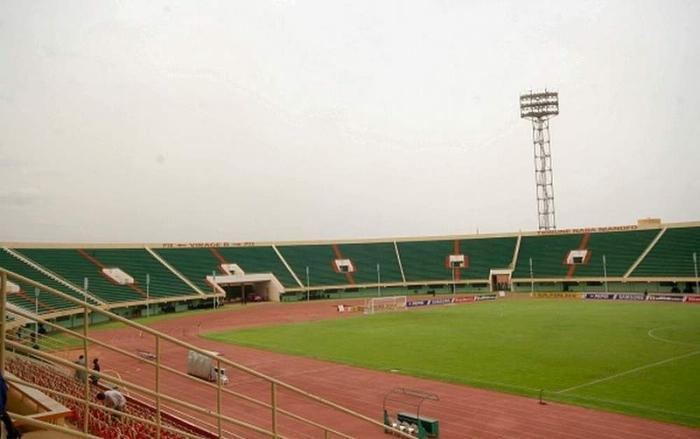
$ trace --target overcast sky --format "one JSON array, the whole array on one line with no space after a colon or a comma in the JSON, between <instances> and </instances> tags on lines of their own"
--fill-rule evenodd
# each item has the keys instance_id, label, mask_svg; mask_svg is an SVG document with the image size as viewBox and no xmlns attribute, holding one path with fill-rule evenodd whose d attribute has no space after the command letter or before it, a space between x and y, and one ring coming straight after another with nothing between
<instances>
[{"instance_id":1,"label":"overcast sky","mask_svg":"<svg viewBox=\"0 0 700 439\"><path fill-rule=\"evenodd\" d=\"M700 220L700 2L694 1L328 1L2 1L0 13L0 241L151 242L292 240L437 235L538 229L530 122L519 119L518 96L522 91L547 87L559 91L561 114L551 122L556 214L558 228L629 224L644 216L660 217L665 221Z\"/></svg>"}]
</instances>

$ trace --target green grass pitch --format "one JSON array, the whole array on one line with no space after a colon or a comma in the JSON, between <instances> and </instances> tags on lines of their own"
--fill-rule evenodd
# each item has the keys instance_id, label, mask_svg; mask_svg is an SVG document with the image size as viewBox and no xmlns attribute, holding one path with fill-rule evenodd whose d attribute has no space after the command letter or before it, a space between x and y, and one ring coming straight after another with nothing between
<instances>
[{"instance_id":1,"label":"green grass pitch","mask_svg":"<svg viewBox=\"0 0 700 439\"><path fill-rule=\"evenodd\" d=\"M298 324L212 333L204 336L214 340L326 360L383 371L393 370L405 374L536 397L542 388L545 398L565 402L700 427L700 305L688 304L600 302L593 301L536 299L532 300L500 300L494 302L434 307L398 312Z\"/></svg>"}]
</instances>

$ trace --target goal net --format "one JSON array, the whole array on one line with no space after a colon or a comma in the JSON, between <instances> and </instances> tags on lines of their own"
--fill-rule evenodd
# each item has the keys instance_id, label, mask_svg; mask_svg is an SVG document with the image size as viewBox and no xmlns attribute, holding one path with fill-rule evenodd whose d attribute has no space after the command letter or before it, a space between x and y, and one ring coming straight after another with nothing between
<instances>
[{"instance_id":1,"label":"goal net","mask_svg":"<svg viewBox=\"0 0 700 439\"><path fill-rule=\"evenodd\" d=\"M407 296L391 296L389 297L377 297L369 299L366 303L365 308L365 314L372 314L380 312L390 312L394 311L405 310L407 305Z\"/></svg>"}]
</instances>

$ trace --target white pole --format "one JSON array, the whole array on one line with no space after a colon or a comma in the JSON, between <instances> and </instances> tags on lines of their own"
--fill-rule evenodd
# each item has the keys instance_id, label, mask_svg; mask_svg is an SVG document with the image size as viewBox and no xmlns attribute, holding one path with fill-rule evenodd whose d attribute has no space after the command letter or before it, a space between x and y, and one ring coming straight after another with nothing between
<instances>
[{"instance_id":1,"label":"white pole","mask_svg":"<svg viewBox=\"0 0 700 439\"><path fill-rule=\"evenodd\" d=\"M84 300L87 305L88 302L88 296L89 280L86 276L84 279L84 289L85 293ZM88 315L87 312L87 308L84 309L86 310L84 314L84 315L86 319Z\"/></svg>"},{"instance_id":2,"label":"white pole","mask_svg":"<svg viewBox=\"0 0 700 439\"><path fill-rule=\"evenodd\" d=\"M452 279L453 283L452 287L453 291L453 296L456 295L456 283L455 268L453 265L452 270Z\"/></svg>"},{"instance_id":3,"label":"white pole","mask_svg":"<svg viewBox=\"0 0 700 439\"><path fill-rule=\"evenodd\" d=\"M380 283L381 282L380 271L380 265L381 264L377 263L377 296L380 297L381 297Z\"/></svg>"},{"instance_id":4,"label":"white pole","mask_svg":"<svg viewBox=\"0 0 700 439\"><path fill-rule=\"evenodd\" d=\"M149 317L150 315L150 307L149 303L150 293L150 274L147 273L146 276L146 316Z\"/></svg>"},{"instance_id":5,"label":"white pole","mask_svg":"<svg viewBox=\"0 0 700 439\"><path fill-rule=\"evenodd\" d=\"M307 293L307 302L310 301L310 280L309 268L310 267L306 266L306 275Z\"/></svg>"},{"instance_id":6,"label":"white pole","mask_svg":"<svg viewBox=\"0 0 700 439\"><path fill-rule=\"evenodd\" d=\"M35 316L38 317L39 313L39 296L40 292L38 288L35 287ZM35 319L35 340L38 340L38 321L39 320Z\"/></svg>"},{"instance_id":7,"label":"white pole","mask_svg":"<svg viewBox=\"0 0 700 439\"><path fill-rule=\"evenodd\" d=\"M532 258L529 258L530 277L531 279L531 293L534 293L534 286L533 267L533 262Z\"/></svg>"},{"instance_id":8,"label":"white pole","mask_svg":"<svg viewBox=\"0 0 700 439\"><path fill-rule=\"evenodd\" d=\"M606 255L603 255L602 257L604 274L605 286L605 292L608 293L608 289L607 272Z\"/></svg>"},{"instance_id":9,"label":"white pole","mask_svg":"<svg viewBox=\"0 0 700 439\"><path fill-rule=\"evenodd\" d=\"M696 287L695 292L696 294L700 294L699 282L698 275L697 256L697 252L693 252L694 270L695 274L696 282L695 280Z\"/></svg>"},{"instance_id":10,"label":"white pole","mask_svg":"<svg viewBox=\"0 0 700 439\"><path fill-rule=\"evenodd\" d=\"M216 292L216 272L214 271L212 271L212 281L213 293L215 296ZM213 296L213 309L217 308L216 307L216 298L217 297ZM245 294L245 288L243 285L243 294Z\"/></svg>"}]
</instances>

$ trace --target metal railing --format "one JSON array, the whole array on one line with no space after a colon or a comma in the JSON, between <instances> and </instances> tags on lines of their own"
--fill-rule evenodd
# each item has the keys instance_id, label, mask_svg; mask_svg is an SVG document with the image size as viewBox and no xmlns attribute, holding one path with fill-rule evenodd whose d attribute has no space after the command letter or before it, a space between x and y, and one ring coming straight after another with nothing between
<instances>
[{"instance_id":1,"label":"metal railing","mask_svg":"<svg viewBox=\"0 0 700 439\"><path fill-rule=\"evenodd\" d=\"M18 413L8 412L10 416L15 422L20 421L21 424L25 425L29 425L38 429L53 431L66 434L72 437L76 437L90 439L99 439L98 436L87 434L82 432L78 432L73 429L50 423L35 419L29 416L17 414Z\"/></svg>"},{"instance_id":2,"label":"metal railing","mask_svg":"<svg viewBox=\"0 0 700 439\"><path fill-rule=\"evenodd\" d=\"M328 410L336 415L340 413L366 426L368 430L391 432L400 437L409 438L415 437L401 431L388 427L382 422L374 419L230 360L215 355L210 352L176 338L112 313L98 306L83 302L55 289L0 267L0 329L5 336L0 337L0 371L5 372L6 349L10 348L81 373L84 395L74 401L83 407L83 423L79 426L84 434L88 434L91 408L105 410L104 406L91 402L90 375L143 395L153 402L155 409L155 420L153 421L122 413L120 415L154 427L156 438L160 438L162 431L171 431L189 437L196 437L189 433L163 424L164 414L170 406L177 406L196 416L214 418L217 437L241 437L227 430L233 428L259 434L267 437L283 439L287 437L281 431L281 417L301 423L308 429L321 432L324 438L335 437L349 439L354 437L340 431L341 424L332 427L323 422L315 421L304 415L280 407L280 390ZM71 302L83 310L83 322L81 332L66 328L24 309L14 309L11 313L41 323L57 331L82 340L81 350L85 363L79 364L7 338L6 299L8 278L33 286ZM163 343L170 343L176 347L196 352L211 359L219 371L224 366L234 369L261 381L269 387L269 402L225 387L219 378L215 383L203 381L164 363L162 351ZM100 315L154 337L155 349L151 358L146 358L91 336L89 328L91 314ZM154 371L153 389L126 380L89 369L89 344L102 348L152 367ZM195 403L164 393L162 386L163 373L168 373L187 380L193 385L215 390L215 409L207 409ZM261 422L248 422L223 414L223 396L232 397L269 412L265 423L270 427L260 426ZM10 379L50 394L59 392L20 380Z\"/></svg>"}]
</instances>

